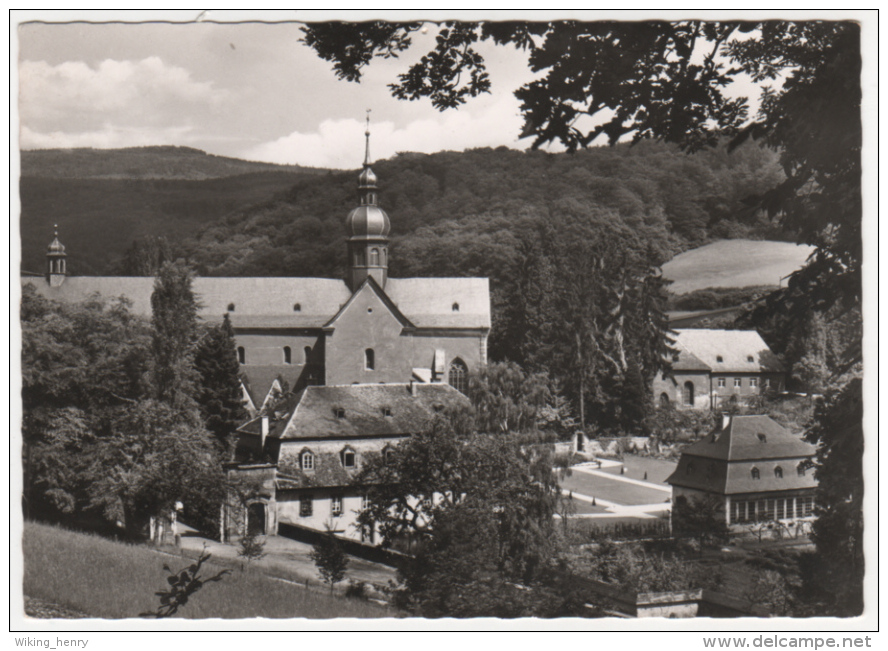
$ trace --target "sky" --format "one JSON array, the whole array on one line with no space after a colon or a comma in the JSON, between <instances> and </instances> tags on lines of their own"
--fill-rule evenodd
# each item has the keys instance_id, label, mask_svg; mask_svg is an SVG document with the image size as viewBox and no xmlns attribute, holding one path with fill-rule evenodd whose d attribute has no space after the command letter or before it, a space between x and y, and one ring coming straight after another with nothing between
<instances>
[{"instance_id":1,"label":"sky","mask_svg":"<svg viewBox=\"0 0 888 651\"><path fill-rule=\"evenodd\" d=\"M19 104L21 149L87 147L106 148L151 145L187 145L215 154L255 160L337 168L357 168L363 158L365 110L371 109L373 159L388 158L401 151L430 152L502 145L524 150L531 140L518 141L522 123L513 90L531 79L525 54L511 49L481 44L494 89L457 110L440 113L426 100L411 102L393 99L386 85L433 44L434 30L416 36L414 47L399 61L375 60L367 69L361 84L336 79L329 64L300 42L300 24L203 24L24 24L19 27Z\"/></svg>"},{"instance_id":2,"label":"sky","mask_svg":"<svg viewBox=\"0 0 888 651\"><path fill-rule=\"evenodd\" d=\"M19 144L22 149L86 147L107 148L154 145L190 146L215 154L252 160L342 169L358 168L363 158L365 110L371 109L371 157L377 161L407 150L426 153L484 147L529 148L532 138L519 139L522 121L514 90L535 78L527 66L527 53L511 48L479 43L490 74L493 92L471 99L457 110L436 111L428 99L408 101L394 99L386 86L433 45L436 26L428 22L427 33L414 35L414 45L399 59L375 59L365 70L361 84L336 79L330 64L300 42L300 22L231 22L236 20L331 19L365 20L379 17L380 12L334 12L264 11L243 12L217 10L205 12L53 11L15 13L18 20ZM618 14L588 11L573 16L590 20L606 18L676 18L685 16L632 12ZM572 16L488 11L459 18L559 18ZM751 96L751 115L759 89L740 83L727 94ZM147 18L190 22L182 24L155 22L126 22ZM404 13L380 15L387 18L417 19ZM432 18L455 17L439 13Z\"/></svg>"}]
</instances>

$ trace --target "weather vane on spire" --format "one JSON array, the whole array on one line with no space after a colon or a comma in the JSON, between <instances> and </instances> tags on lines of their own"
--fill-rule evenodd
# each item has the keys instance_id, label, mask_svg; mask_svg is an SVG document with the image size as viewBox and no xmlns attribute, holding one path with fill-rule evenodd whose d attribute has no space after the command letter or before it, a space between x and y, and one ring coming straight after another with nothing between
<instances>
[{"instance_id":1,"label":"weather vane on spire","mask_svg":"<svg viewBox=\"0 0 888 651\"><path fill-rule=\"evenodd\" d=\"M366 167L370 165L369 145L370 129L370 115L371 109L367 108L366 111L366 125L365 134L366 140L365 157L364 166Z\"/></svg>"}]
</instances>

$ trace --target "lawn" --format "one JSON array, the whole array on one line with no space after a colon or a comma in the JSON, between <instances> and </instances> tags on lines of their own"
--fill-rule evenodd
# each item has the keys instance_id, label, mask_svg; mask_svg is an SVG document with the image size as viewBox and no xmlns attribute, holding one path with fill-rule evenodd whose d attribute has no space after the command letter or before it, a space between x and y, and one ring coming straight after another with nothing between
<instances>
[{"instance_id":1,"label":"lawn","mask_svg":"<svg viewBox=\"0 0 888 651\"><path fill-rule=\"evenodd\" d=\"M718 241L680 254L662 266L664 277L674 282L668 288L675 294L682 294L704 288L719 287L778 286L782 279L804 265L812 247L785 242L741 240Z\"/></svg>"},{"instance_id":2,"label":"lawn","mask_svg":"<svg viewBox=\"0 0 888 651\"><path fill-rule=\"evenodd\" d=\"M663 503L670 498L670 493L636 484L594 475L574 470L571 475L560 482L562 488L591 497L601 499L623 505L633 505Z\"/></svg>"},{"instance_id":3,"label":"lawn","mask_svg":"<svg viewBox=\"0 0 888 651\"><path fill-rule=\"evenodd\" d=\"M646 481L668 487L664 482L677 466L677 462L653 458L626 454L622 460L625 471L623 476L634 479ZM616 474L620 473L619 467L603 467L601 471ZM644 477L647 472L647 478Z\"/></svg>"},{"instance_id":4,"label":"lawn","mask_svg":"<svg viewBox=\"0 0 888 651\"><path fill-rule=\"evenodd\" d=\"M163 553L150 547L124 544L96 536L77 533L41 524L26 523L23 532L24 578L23 592L26 596L49 602L99 618L127 618L155 610L159 602L154 592L168 588L163 564L176 571L190 565L191 559ZM331 618L335 617L372 618L397 616L396 611L372 603L329 595L322 589L310 589L274 578L248 567L246 571L236 569L219 582L206 584L175 616L187 618ZM203 566L200 576L209 577L224 568L211 561Z\"/></svg>"}]
</instances>

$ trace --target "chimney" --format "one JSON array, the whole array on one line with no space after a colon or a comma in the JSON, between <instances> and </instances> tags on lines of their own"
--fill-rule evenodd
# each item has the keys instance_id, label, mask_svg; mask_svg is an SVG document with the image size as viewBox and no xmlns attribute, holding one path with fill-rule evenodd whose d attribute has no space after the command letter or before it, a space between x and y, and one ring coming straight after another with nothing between
<instances>
[{"instance_id":1,"label":"chimney","mask_svg":"<svg viewBox=\"0 0 888 651\"><path fill-rule=\"evenodd\" d=\"M265 442L269 432L269 418L267 415L263 415L261 419L261 437L260 450L264 451Z\"/></svg>"},{"instance_id":2,"label":"chimney","mask_svg":"<svg viewBox=\"0 0 888 651\"><path fill-rule=\"evenodd\" d=\"M731 415L724 413L722 413L721 418L722 418L721 425L721 430L726 430L729 426L731 422Z\"/></svg>"}]
</instances>

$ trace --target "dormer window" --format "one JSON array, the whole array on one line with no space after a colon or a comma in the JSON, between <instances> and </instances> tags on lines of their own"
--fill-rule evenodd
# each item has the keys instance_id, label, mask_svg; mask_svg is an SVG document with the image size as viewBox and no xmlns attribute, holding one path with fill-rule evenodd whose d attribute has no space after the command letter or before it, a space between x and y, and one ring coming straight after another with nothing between
<instances>
[{"instance_id":1,"label":"dormer window","mask_svg":"<svg viewBox=\"0 0 888 651\"><path fill-rule=\"evenodd\" d=\"M774 468L774 474L777 479L783 478L783 471L782 467L778 466Z\"/></svg>"},{"instance_id":2,"label":"dormer window","mask_svg":"<svg viewBox=\"0 0 888 651\"><path fill-rule=\"evenodd\" d=\"M716 357L716 361L720 363L723 363L723 356L719 355Z\"/></svg>"},{"instance_id":3,"label":"dormer window","mask_svg":"<svg viewBox=\"0 0 888 651\"><path fill-rule=\"evenodd\" d=\"M754 466L751 470L751 478L754 480L759 480L760 478L760 472L758 468Z\"/></svg>"},{"instance_id":4,"label":"dormer window","mask_svg":"<svg viewBox=\"0 0 888 651\"><path fill-rule=\"evenodd\" d=\"M302 470L314 470L314 456L312 452L308 451L303 451L300 456L300 466Z\"/></svg>"},{"instance_id":5,"label":"dormer window","mask_svg":"<svg viewBox=\"0 0 888 651\"><path fill-rule=\"evenodd\" d=\"M748 355L750 356L747 356L747 362L752 363L754 362L754 358L752 355Z\"/></svg>"},{"instance_id":6,"label":"dormer window","mask_svg":"<svg viewBox=\"0 0 888 651\"><path fill-rule=\"evenodd\" d=\"M767 442L767 438L765 434L763 433L757 433L757 437L758 439L761 443L765 443Z\"/></svg>"},{"instance_id":7,"label":"dormer window","mask_svg":"<svg viewBox=\"0 0 888 651\"><path fill-rule=\"evenodd\" d=\"M459 312L460 308L459 304L458 302L454 302L452 305L452 312Z\"/></svg>"},{"instance_id":8,"label":"dormer window","mask_svg":"<svg viewBox=\"0 0 888 651\"><path fill-rule=\"evenodd\" d=\"M356 454L354 450L350 448L345 448L341 453L341 463L344 468L354 468L356 465Z\"/></svg>"},{"instance_id":9,"label":"dormer window","mask_svg":"<svg viewBox=\"0 0 888 651\"><path fill-rule=\"evenodd\" d=\"M803 478L806 474L806 469L807 469L804 462L798 464L797 469L797 475Z\"/></svg>"},{"instance_id":10,"label":"dormer window","mask_svg":"<svg viewBox=\"0 0 888 651\"><path fill-rule=\"evenodd\" d=\"M233 303L229 303L227 307L227 311L230 312L234 312L235 310L235 304Z\"/></svg>"},{"instance_id":11,"label":"dormer window","mask_svg":"<svg viewBox=\"0 0 888 651\"><path fill-rule=\"evenodd\" d=\"M384 417L392 417L392 412L390 407L382 407L382 413Z\"/></svg>"},{"instance_id":12,"label":"dormer window","mask_svg":"<svg viewBox=\"0 0 888 651\"><path fill-rule=\"evenodd\" d=\"M346 417L344 408L338 407L337 407L333 409L334 415L337 419L343 419Z\"/></svg>"},{"instance_id":13,"label":"dormer window","mask_svg":"<svg viewBox=\"0 0 888 651\"><path fill-rule=\"evenodd\" d=\"M293 311L296 312L301 312L301 304L297 302L293 306Z\"/></svg>"}]
</instances>

